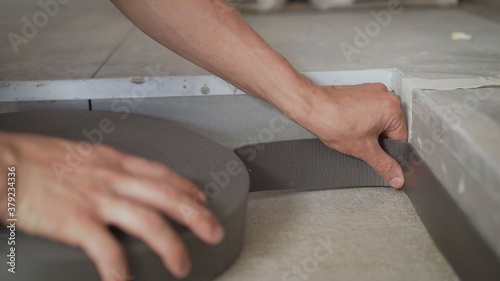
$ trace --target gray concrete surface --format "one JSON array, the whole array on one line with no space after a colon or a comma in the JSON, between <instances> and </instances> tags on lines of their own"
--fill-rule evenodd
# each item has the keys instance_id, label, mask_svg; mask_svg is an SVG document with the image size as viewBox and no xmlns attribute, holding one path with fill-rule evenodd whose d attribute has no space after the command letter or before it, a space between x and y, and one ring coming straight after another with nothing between
<instances>
[{"instance_id":1,"label":"gray concrete surface","mask_svg":"<svg viewBox=\"0 0 500 281\"><path fill-rule=\"evenodd\" d=\"M362 188L342 189L307 192L282 191L254 193L250 194L244 249L240 257L232 267L216 281L237 280L243 281L250 280L371 280L457 280L456 276L441 254L435 250L435 246L416 213L404 192L383 188Z\"/></svg>"},{"instance_id":2,"label":"gray concrete surface","mask_svg":"<svg viewBox=\"0 0 500 281\"><path fill-rule=\"evenodd\" d=\"M383 8L370 9L335 11L319 14L313 11L300 13L294 12L269 15L246 15L245 19L269 42L271 46L287 57L295 67L301 71L346 70L382 68L397 68L405 72L424 72L477 74L477 71L486 72L496 72L500 66L500 31L498 23L461 9L418 9L404 8L400 14L391 14L391 19L386 27L380 27L378 36L368 37L366 47L357 48L354 42L357 27L362 31L371 22L376 22L370 12L379 12L388 10ZM96 76L100 78L107 77L146 75L144 68L150 65L160 64L164 70L172 75L199 75L207 72L183 60L146 36L138 30L134 30L128 39L99 71ZM473 42L452 42L449 35L454 31L460 31L472 34ZM351 56L344 56L341 47L342 43L349 44L358 49Z\"/></svg>"},{"instance_id":3,"label":"gray concrete surface","mask_svg":"<svg viewBox=\"0 0 500 281\"><path fill-rule=\"evenodd\" d=\"M59 5L54 16L49 16L37 1L1 1L0 6L0 58L0 81L25 80L78 79L92 78L115 48L125 39L133 26L109 1L69 1L64 5ZM22 37L19 44L15 49L9 39L9 35ZM34 28L29 28L30 24Z\"/></svg>"},{"instance_id":4,"label":"gray concrete surface","mask_svg":"<svg viewBox=\"0 0 500 281\"><path fill-rule=\"evenodd\" d=\"M447 91L430 90L414 92L414 119L413 128L415 136L413 143L419 153L448 190L448 192L466 213L475 227L481 231L483 236L498 253L500 253L500 194L500 147L498 143L500 136L500 88L480 88L478 89L466 89Z\"/></svg>"},{"instance_id":5,"label":"gray concrete surface","mask_svg":"<svg viewBox=\"0 0 500 281\"><path fill-rule=\"evenodd\" d=\"M320 13L310 10L300 11L294 10L270 14L248 14L244 17L274 48L286 56L297 69L304 71L369 69L378 68L398 68L406 72L418 72L467 74L496 73L500 65L500 32L497 16L477 7L451 8L446 9L426 8L417 9L405 7L400 13L390 13L387 7L333 11ZM60 7L60 11L53 17L49 17L46 25L42 26L27 43L19 45L17 55L6 36L0 37L0 81L26 80L83 79L113 77L128 77L147 74L145 67L159 65L167 75L199 75L208 73L177 56L143 34L136 28L107 1L88 1L72 1ZM22 7L11 2L2 2L0 12L0 30L2 34L15 33L22 36L23 16L33 23L33 14L44 10L35 2L24 1ZM454 31L470 33L474 39L470 42L452 42L449 34ZM354 42L358 29L364 32L366 26L373 29L373 35L359 45ZM391 19L382 21L386 27L373 25L376 20L372 13L389 13ZM341 48L342 42L357 48L351 56L345 56Z\"/></svg>"},{"instance_id":6,"label":"gray concrete surface","mask_svg":"<svg viewBox=\"0 0 500 281\"><path fill-rule=\"evenodd\" d=\"M494 9L499 12L500 12L500 2L496 0L464 0L464 2L478 4Z\"/></svg>"}]
</instances>

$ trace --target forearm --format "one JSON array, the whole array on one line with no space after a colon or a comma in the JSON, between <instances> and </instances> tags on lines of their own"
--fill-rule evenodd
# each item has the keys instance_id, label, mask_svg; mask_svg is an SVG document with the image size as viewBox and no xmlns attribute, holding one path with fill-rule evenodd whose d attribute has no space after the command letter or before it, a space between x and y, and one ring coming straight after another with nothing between
<instances>
[{"instance_id":1,"label":"forearm","mask_svg":"<svg viewBox=\"0 0 500 281\"><path fill-rule=\"evenodd\" d=\"M300 110L294 106L303 102L302 95L306 95L312 83L296 72L286 59L274 50L248 25L234 9L221 0L111 0L136 26L157 41L187 59L224 79L249 94L261 98L274 105L289 115L300 115Z\"/></svg>"}]
</instances>

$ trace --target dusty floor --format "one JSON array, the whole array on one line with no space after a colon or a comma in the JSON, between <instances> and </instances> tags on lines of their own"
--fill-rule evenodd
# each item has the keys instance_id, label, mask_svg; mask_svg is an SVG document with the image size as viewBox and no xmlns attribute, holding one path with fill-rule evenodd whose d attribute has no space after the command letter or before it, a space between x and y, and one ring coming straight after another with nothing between
<instances>
[{"instance_id":1,"label":"dusty floor","mask_svg":"<svg viewBox=\"0 0 500 281\"><path fill-rule=\"evenodd\" d=\"M244 251L233 267L217 280L390 280L457 280L455 274L441 254L436 248L407 197L403 192L387 188L356 188L308 192L281 191L277 192L252 193L250 197Z\"/></svg>"}]
</instances>

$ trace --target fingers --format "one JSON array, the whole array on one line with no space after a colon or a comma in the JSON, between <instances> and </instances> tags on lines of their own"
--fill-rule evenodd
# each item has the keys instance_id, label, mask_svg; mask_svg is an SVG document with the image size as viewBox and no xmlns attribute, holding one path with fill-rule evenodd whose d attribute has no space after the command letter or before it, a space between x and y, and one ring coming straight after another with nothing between
<instances>
[{"instance_id":1,"label":"fingers","mask_svg":"<svg viewBox=\"0 0 500 281\"><path fill-rule=\"evenodd\" d=\"M190 195L169 186L168 182L158 182L134 179L133 177L116 182L112 187L115 192L120 195L129 198L160 210L173 219L185 225L192 230L194 234L204 241L211 244L215 244L221 241L224 233L222 228L213 214Z\"/></svg>"},{"instance_id":2,"label":"fingers","mask_svg":"<svg viewBox=\"0 0 500 281\"><path fill-rule=\"evenodd\" d=\"M204 241L211 244L215 244L221 241L224 235L224 231L213 214L204 207L207 201L203 192L193 183L160 164L131 156L125 156L122 162L125 170L132 174L139 176L150 176L146 179L129 178L119 181L113 184L113 188L116 193L127 198L132 198L137 201L160 210L173 219L186 226L192 230L195 235Z\"/></svg>"},{"instance_id":3,"label":"fingers","mask_svg":"<svg viewBox=\"0 0 500 281\"><path fill-rule=\"evenodd\" d=\"M130 174L142 177L148 177L154 179L162 179L166 183L173 187L183 191L202 203L205 204L207 199L204 194L195 184L179 175L170 169L159 163L154 162L141 158L128 155L123 155L121 161L123 169Z\"/></svg>"},{"instance_id":4,"label":"fingers","mask_svg":"<svg viewBox=\"0 0 500 281\"><path fill-rule=\"evenodd\" d=\"M191 265L187 249L182 240L166 220L158 213L148 208L135 203L117 198L107 197L100 200L99 206L97 212L102 220L106 223L114 225L128 233L144 241L152 250L156 252L170 272L177 277L185 277L190 271Z\"/></svg>"},{"instance_id":5,"label":"fingers","mask_svg":"<svg viewBox=\"0 0 500 281\"><path fill-rule=\"evenodd\" d=\"M388 120L386 129L381 133L385 136L390 139L398 141L407 141L408 135L408 131L407 127L406 122L403 116L399 99L393 95L388 96L388 101L386 105L386 112L389 112Z\"/></svg>"},{"instance_id":6,"label":"fingers","mask_svg":"<svg viewBox=\"0 0 500 281\"><path fill-rule=\"evenodd\" d=\"M35 182L43 182L44 192L37 193L37 189L29 190L30 198L34 204L27 204L31 212L28 219L24 220L31 233L48 237L83 249L95 265L103 281L123 281L130 280L124 249L107 228L108 224L114 225L141 239L160 256L167 268L177 277L186 276L191 266L187 249L182 240L162 214L162 212L185 224L201 239L210 243L217 243L223 238L223 231L216 219L204 206L206 200L201 191L192 183L161 164L126 155L105 145L94 146L95 153L90 154L64 183L57 180L52 170L40 170L41 175L25 186L36 186ZM51 148L47 153L47 158L52 159L54 154L67 155L65 147L69 144L65 142ZM45 162L34 158L40 167L46 167ZM52 217L46 222L37 218L41 217ZM186 219L186 211L189 215L190 220ZM37 204L41 202L47 202L50 204Z\"/></svg>"},{"instance_id":7,"label":"fingers","mask_svg":"<svg viewBox=\"0 0 500 281\"><path fill-rule=\"evenodd\" d=\"M110 187L115 194L121 196L122 200L109 196L95 200L100 201L99 215L105 223L112 224L141 239L161 257L166 267L175 275L179 277L185 276L190 270L190 263L187 251L181 239L166 220L156 210L163 212L169 217L187 226L200 239L211 244L215 244L221 241L224 235L223 229L213 214L205 208L207 200L202 191L193 183L161 164L133 156L127 155L108 147L102 147L103 153L108 153L118 170L111 174L107 174Z\"/></svg>"},{"instance_id":8,"label":"fingers","mask_svg":"<svg viewBox=\"0 0 500 281\"><path fill-rule=\"evenodd\" d=\"M402 188L404 184L404 177L402 169L395 159L394 159L384 151L376 140L374 140L369 142L361 148L358 148L352 155L363 160L369 165L387 182L393 187L397 189Z\"/></svg>"},{"instance_id":9,"label":"fingers","mask_svg":"<svg viewBox=\"0 0 500 281\"><path fill-rule=\"evenodd\" d=\"M89 223L85 223L84 227L80 226L73 229L77 230L71 235L77 240L75 244L82 248L82 249L92 261L96 267L102 281L128 281L130 276L124 251L119 243L104 225L94 222Z\"/></svg>"},{"instance_id":10,"label":"fingers","mask_svg":"<svg viewBox=\"0 0 500 281\"><path fill-rule=\"evenodd\" d=\"M74 196L70 195L59 201L59 205L56 212L53 216L54 220L42 221L44 220L31 220L34 224L29 232L33 234L45 236L75 247L80 247L92 261L96 267L102 281L123 281L130 280L130 276L124 251L120 244L110 232L104 223L79 200L75 200ZM55 191L50 189L45 193L49 193Z\"/></svg>"},{"instance_id":11,"label":"fingers","mask_svg":"<svg viewBox=\"0 0 500 281\"><path fill-rule=\"evenodd\" d=\"M407 141L408 139L408 131L406 123L401 113L389 126L383 133L384 136L390 139L397 141Z\"/></svg>"}]
</instances>

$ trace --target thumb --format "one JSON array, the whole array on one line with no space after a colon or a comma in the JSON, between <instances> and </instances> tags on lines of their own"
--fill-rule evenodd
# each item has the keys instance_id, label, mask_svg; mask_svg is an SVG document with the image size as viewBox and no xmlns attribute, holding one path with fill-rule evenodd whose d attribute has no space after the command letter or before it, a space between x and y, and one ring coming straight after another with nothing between
<instances>
[{"instance_id":1,"label":"thumb","mask_svg":"<svg viewBox=\"0 0 500 281\"><path fill-rule=\"evenodd\" d=\"M359 155L359 158L366 162L369 165L387 182L394 188L399 189L403 187L404 183L404 177L402 169L398 162L385 152L377 141L372 141L369 145L369 149L365 150L365 155Z\"/></svg>"}]
</instances>

